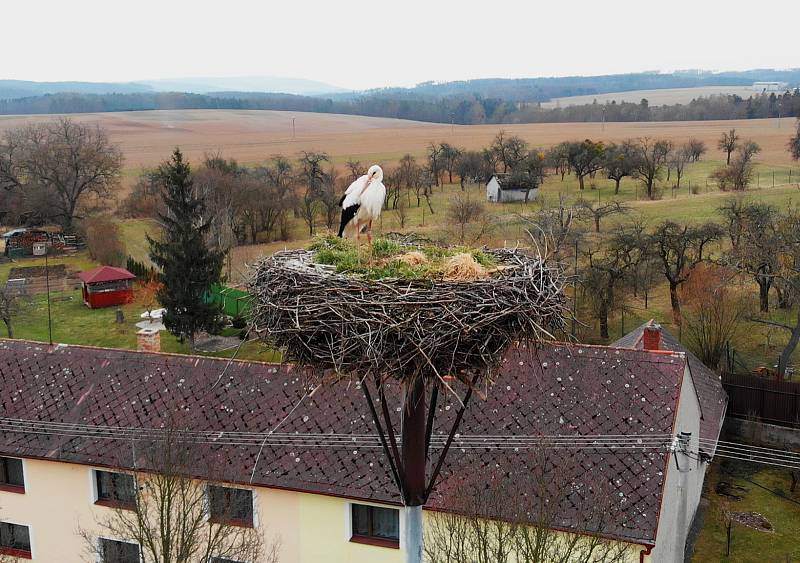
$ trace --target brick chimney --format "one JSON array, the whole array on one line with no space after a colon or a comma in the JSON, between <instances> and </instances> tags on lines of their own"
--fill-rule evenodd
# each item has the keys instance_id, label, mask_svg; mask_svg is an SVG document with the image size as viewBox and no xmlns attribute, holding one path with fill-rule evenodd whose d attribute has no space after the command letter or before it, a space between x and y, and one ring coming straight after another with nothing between
<instances>
[{"instance_id":1,"label":"brick chimney","mask_svg":"<svg viewBox=\"0 0 800 563\"><path fill-rule=\"evenodd\" d=\"M152 328L143 328L137 332L137 348L139 351L150 352L161 352L160 343L160 334L159 330Z\"/></svg>"},{"instance_id":2,"label":"brick chimney","mask_svg":"<svg viewBox=\"0 0 800 563\"><path fill-rule=\"evenodd\" d=\"M643 332L642 343L645 350L661 350L661 327L657 324L653 324L645 327Z\"/></svg>"}]
</instances>

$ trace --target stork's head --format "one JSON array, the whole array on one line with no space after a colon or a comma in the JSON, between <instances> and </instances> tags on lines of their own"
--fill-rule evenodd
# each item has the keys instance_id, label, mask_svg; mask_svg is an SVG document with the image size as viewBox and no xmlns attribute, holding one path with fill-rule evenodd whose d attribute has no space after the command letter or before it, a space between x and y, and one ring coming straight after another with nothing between
<instances>
[{"instance_id":1,"label":"stork's head","mask_svg":"<svg viewBox=\"0 0 800 563\"><path fill-rule=\"evenodd\" d=\"M376 165L372 165L368 170L367 174L368 182L375 181L382 182L383 178L383 172L380 166Z\"/></svg>"}]
</instances>

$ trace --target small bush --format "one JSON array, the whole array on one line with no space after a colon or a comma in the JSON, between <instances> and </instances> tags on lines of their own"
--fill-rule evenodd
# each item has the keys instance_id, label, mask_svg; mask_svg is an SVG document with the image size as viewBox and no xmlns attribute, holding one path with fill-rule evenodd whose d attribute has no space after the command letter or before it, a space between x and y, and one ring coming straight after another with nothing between
<instances>
[{"instance_id":1,"label":"small bush","mask_svg":"<svg viewBox=\"0 0 800 563\"><path fill-rule=\"evenodd\" d=\"M245 318L240 314L236 314L238 315L233 316L231 320L231 326L236 329L241 329L246 328L247 323Z\"/></svg>"},{"instance_id":2,"label":"small bush","mask_svg":"<svg viewBox=\"0 0 800 563\"><path fill-rule=\"evenodd\" d=\"M125 247L120 235L118 225L108 217L94 217L89 220L86 225L86 240L89 253L92 258L104 265L115 266L123 266L126 262L126 256Z\"/></svg>"}]
</instances>

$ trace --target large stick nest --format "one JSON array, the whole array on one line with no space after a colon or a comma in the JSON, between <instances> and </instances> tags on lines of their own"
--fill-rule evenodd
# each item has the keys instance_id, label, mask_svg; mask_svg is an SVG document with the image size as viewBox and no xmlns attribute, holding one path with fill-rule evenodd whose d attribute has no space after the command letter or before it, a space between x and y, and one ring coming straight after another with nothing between
<instances>
[{"instance_id":1,"label":"large stick nest","mask_svg":"<svg viewBox=\"0 0 800 563\"><path fill-rule=\"evenodd\" d=\"M498 362L502 353L512 341L549 339L562 330L566 311L566 300L563 290L566 279L558 266L516 249L488 250L500 266L489 277L467 281L382 279L375 281L335 272L333 268L314 263L314 253L306 250L281 251L257 263L251 286L255 298L252 314L253 328L270 344L284 351L287 359L301 365L348 375L390 377L405 381L420 376L437 379L449 374L465 382L477 370L488 370Z\"/></svg>"}]
</instances>

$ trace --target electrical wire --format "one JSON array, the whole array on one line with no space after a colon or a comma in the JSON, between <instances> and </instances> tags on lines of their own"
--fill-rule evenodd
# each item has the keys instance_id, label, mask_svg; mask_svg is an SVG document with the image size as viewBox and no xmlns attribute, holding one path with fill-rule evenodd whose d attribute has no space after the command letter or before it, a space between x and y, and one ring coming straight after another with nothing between
<instances>
[{"instance_id":1,"label":"electrical wire","mask_svg":"<svg viewBox=\"0 0 800 563\"><path fill-rule=\"evenodd\" d=\"M579 450L667 451L675 448L673 435L661 433L647 434L547 435L456 434L452 447L463 450L510 450L519 451L536 449ZM215 446L259 447L258 460L264 447L378 449L382 447L376 434L276 432L302 403L302 399L270 432L214 431L191 430L174 432L180 440ZM168 430L159 428L141 428L44 421L9 418L0 418L0 431L20 434L79 439L112 440L164 440ZM727 441L698 438L699 447L714 450L717 457L800 470L800 453ZM431 438L431 449L442 449L447 439L446 435L434 434ZM700 451L682 450L693 459L699 459Z\"/></svg>"}]
</instances>

